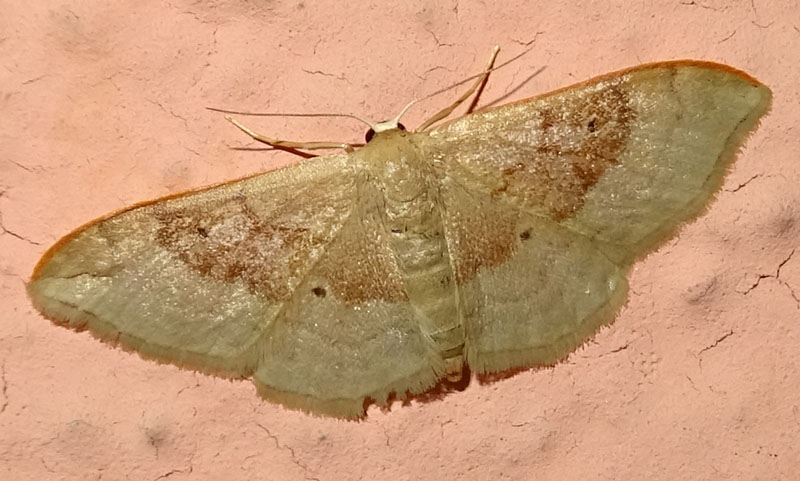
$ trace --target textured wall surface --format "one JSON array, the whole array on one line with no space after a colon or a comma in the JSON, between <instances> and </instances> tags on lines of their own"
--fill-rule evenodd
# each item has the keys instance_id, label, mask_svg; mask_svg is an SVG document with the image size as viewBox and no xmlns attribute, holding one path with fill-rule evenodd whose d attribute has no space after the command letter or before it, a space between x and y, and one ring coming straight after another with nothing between
<instances>
[{"instance_id":1,"label":"textured wall surface","mask_svg":"<svg viewBox=\"0 0 800 481\"><path fill-rule=\"evenodd\" d=\"M0 393L0 479L333 479L356 480L391 479L794 479L800 456L800 197L799 69L800 13L786 1L567 2L511 1L494 8L483 2L189 1L1 1L0 6ZM530 47L531 52L493 76L483 99L522 98L642 62L680 58L717 60L747 71L774 89L774 108L748 142L709 213L682 229L678 237L634 267L630 300L615 322L556 368L530 371L488 386L476 383L441 400L370 411L366 421L355 423L315 418L260 401L249 382L230 382L156 364L51 324L30 307L23 286L40 254L58 238L88 220L137 201L239 177L296 161L288 154L232 150L249 142L207 106L289 112L351 112L377 120L393 116L407 102L480 71L494 43L502 46L504 58ZM361 140L361 125L330 119L251 119L247 124L282 138ZM443 96L426 101L404 119L412 127L449 101Z\"/></svg>"}]
</instances>

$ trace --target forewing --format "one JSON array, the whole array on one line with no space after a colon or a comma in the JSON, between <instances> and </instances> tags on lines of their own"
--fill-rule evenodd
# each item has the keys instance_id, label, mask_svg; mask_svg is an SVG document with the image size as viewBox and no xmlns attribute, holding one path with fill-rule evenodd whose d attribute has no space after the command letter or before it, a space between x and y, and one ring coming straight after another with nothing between
<instances>
[{"instance_id":1,"label":"forewing","mask_svg":"<svg viewBox=\"0 0 800 481\"><path fill-rule=\"evenodd\" d=\"M556 362L610 320L626 297L626 271L634 259L651 250L682 222L696 215L719 187L725 171L738 147L770 104L770 90L744 74L712 64L677 62L636 68L543 96L466 117L418 138L421 145L444 171L443 196L447 238L458 280L467 334L466 347L468 363L477 373Z\"/></svg>"},{"instance_id":2,"label":"forewing","mask_svg":"<svg viewBox=\"0 0 800 481\"><path fill-rule=\"evenodd\" d=\"M368 399L383 406L393 392L401 399L408 393L419 393L434 385L444 372L443 362L434 343L421 330L419 321L408 299L403 279L388 243L388 234L377 209L382 203L366 183L360 197L360 205L287 302L260 344L260 365L254 376L260 395L290 407L315 413L347 418L362 417Z\"/></svg>"},{"instance_id":3,"label":"forewing","mask_svg":"<svg viewBox=\"0 0 800 481\"><path fill-rule=\"evenodd\" d=\"M59 241L41 260L28 287L34 305L50 319L76 329L88 328L94 335L156 359L212 373L236 376L249 376L257 363L257 342L351 214L357 191L348 155L341 155L309 160L298 165L211 188L143 204L86 225Z\"/></svg>"},{"instance_id":4,"label":"forewing","mask_svg":"<svg viewBox=\"0 0 800 481\"><path fill-rule=\"evenodd\" d=\"M697 215L721 184L722 178L737 149L769 106L771 95L768 88L741 72L716 64L680 61L649 65L610 75L539 97L462 118L430 133L430 152L443 163L449 175L473 189L490 193L493 198L539 216L546 217L589 238L617 263L626 264L647 252L685 220Z\"/></svg>"}]
</instances>

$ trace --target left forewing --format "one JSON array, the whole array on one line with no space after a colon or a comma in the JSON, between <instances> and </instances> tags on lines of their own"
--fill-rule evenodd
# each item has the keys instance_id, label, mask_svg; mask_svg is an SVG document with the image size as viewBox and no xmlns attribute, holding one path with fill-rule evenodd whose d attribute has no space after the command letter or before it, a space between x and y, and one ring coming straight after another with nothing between
<instances>
[{"instance_id":1,"label":"left forewing","mask_svg":"<svg viewBox=\"0 0 800 481\"><path fill-rule=\"evenodd\" d=\"M65 237L48 251L37 266L28 289L35 306L53 321L77 329L88 329L99 338L116 343L149 357L207 372L235 376L248 376L256 364L254 344L345 222L355 202L355 175L350 171L347 155L321 158L216 187L146 203L88 224Z\"/></svg>"}]
</instances>

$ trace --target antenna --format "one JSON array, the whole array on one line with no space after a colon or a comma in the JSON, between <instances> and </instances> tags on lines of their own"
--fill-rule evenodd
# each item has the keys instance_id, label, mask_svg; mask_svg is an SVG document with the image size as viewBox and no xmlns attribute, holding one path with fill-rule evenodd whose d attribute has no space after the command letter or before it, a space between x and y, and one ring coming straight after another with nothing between
<instances>
[{"instance_id":1,"label":"antenna","mask_svg":"<svg viewBox=\"0 0 800 481\"><path fill-rule=\"evenodd\" d=\"M206 107L207 110L223 113L230 114L248 116L275 117L330 117L349 118L357 120L374 129L376 124L352 114L328 113L272 113L252 112L223 109L211 107Z\"/></svg>"}]
</instances>

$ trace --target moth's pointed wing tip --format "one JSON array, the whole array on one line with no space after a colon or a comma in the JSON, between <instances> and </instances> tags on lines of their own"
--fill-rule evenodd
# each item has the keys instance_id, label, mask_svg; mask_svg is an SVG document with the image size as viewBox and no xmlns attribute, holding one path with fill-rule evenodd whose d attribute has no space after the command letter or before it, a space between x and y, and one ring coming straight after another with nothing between
<instances>
[{"instance_id":1,"label":"moth's pointed wing tip","mask_svg":"<svg viewBox=\"0 0 800 481\"><path fill-rule=\"evenodd\" d=\"M687 63L692 64L732 75L749 85L756 88L757 100L754 105L753 111L753 116L760 117L770 110L773 96L772 90L765 84L746 72L725 64L711 62L697 61L686 61Z\"/></svg>"},{"instance_id":2,"label":"moth's pointed wing tip","mask_svg":"<svg viewBox=\"0 0 800 481\"><path fill-rule=\"evenodd\" d=\"M641 70L655 67L666 66L675 68L682 67L695 67L715 71L733 76L749 85L756 88L757 99L754 103L750 119L757 119L761 117L769 111L771 107L773 92L768 86L748 73L726 64L708 61L698 60L673 60L675 61L659 62L634 67L632 70ZM751 124L750 129L754 130L755 125Z\"/></svg>"},{"instance_id":3,"label":"moth's pointed wing tip","mask_svg":"<svg viewBox=\"0 0 800 481\"><path fill-rule=\"evenodd\" d=\"M33 296L32 291L37 291L35 284L40 280L47 268L53 258L61 248L71 240L77 233L77 228L76 231L61 238L44 252L34 266L29 279L26 285L29 296Z\"/></svg>"},{"instance_id":4,"label":"moth's pointed wing tip","mask_svg":"<svg viewBox=\"0 0 800 481\"><path fill-rule=\"evenodd\" d=\"M60 326L69 328L78 331L84 331L90 320L81 315L78 309L73 308L51 298L47 293L46 278L42 278L39 273L35 272L31 279L26 285L26 291L32 305L40 315L54 324Z\"/></svg>"},{"instance_id":5,"label":"moth's pointed wing tip","mask_svg":"<svg viewBox=\"0 0 800 481\"><path fill-rule=\"evenodd\" d=\"M69 247L80 233L88 227L88 225L75 230L61 238L44 252L34 267L26 286L26 291L33 305L43 316L57 325L71 328L80 332L96 321L91 314L87 313L76 306L59 299L58 280L67 280L79 274L88 274L88 272L79 271L79 263L62 262L58 260L64 258L63 253L69 260L69 248L64 251L65 247ZM102 340L107 341L105 336L97 336Z\"/></svg>"}]
</instances>

